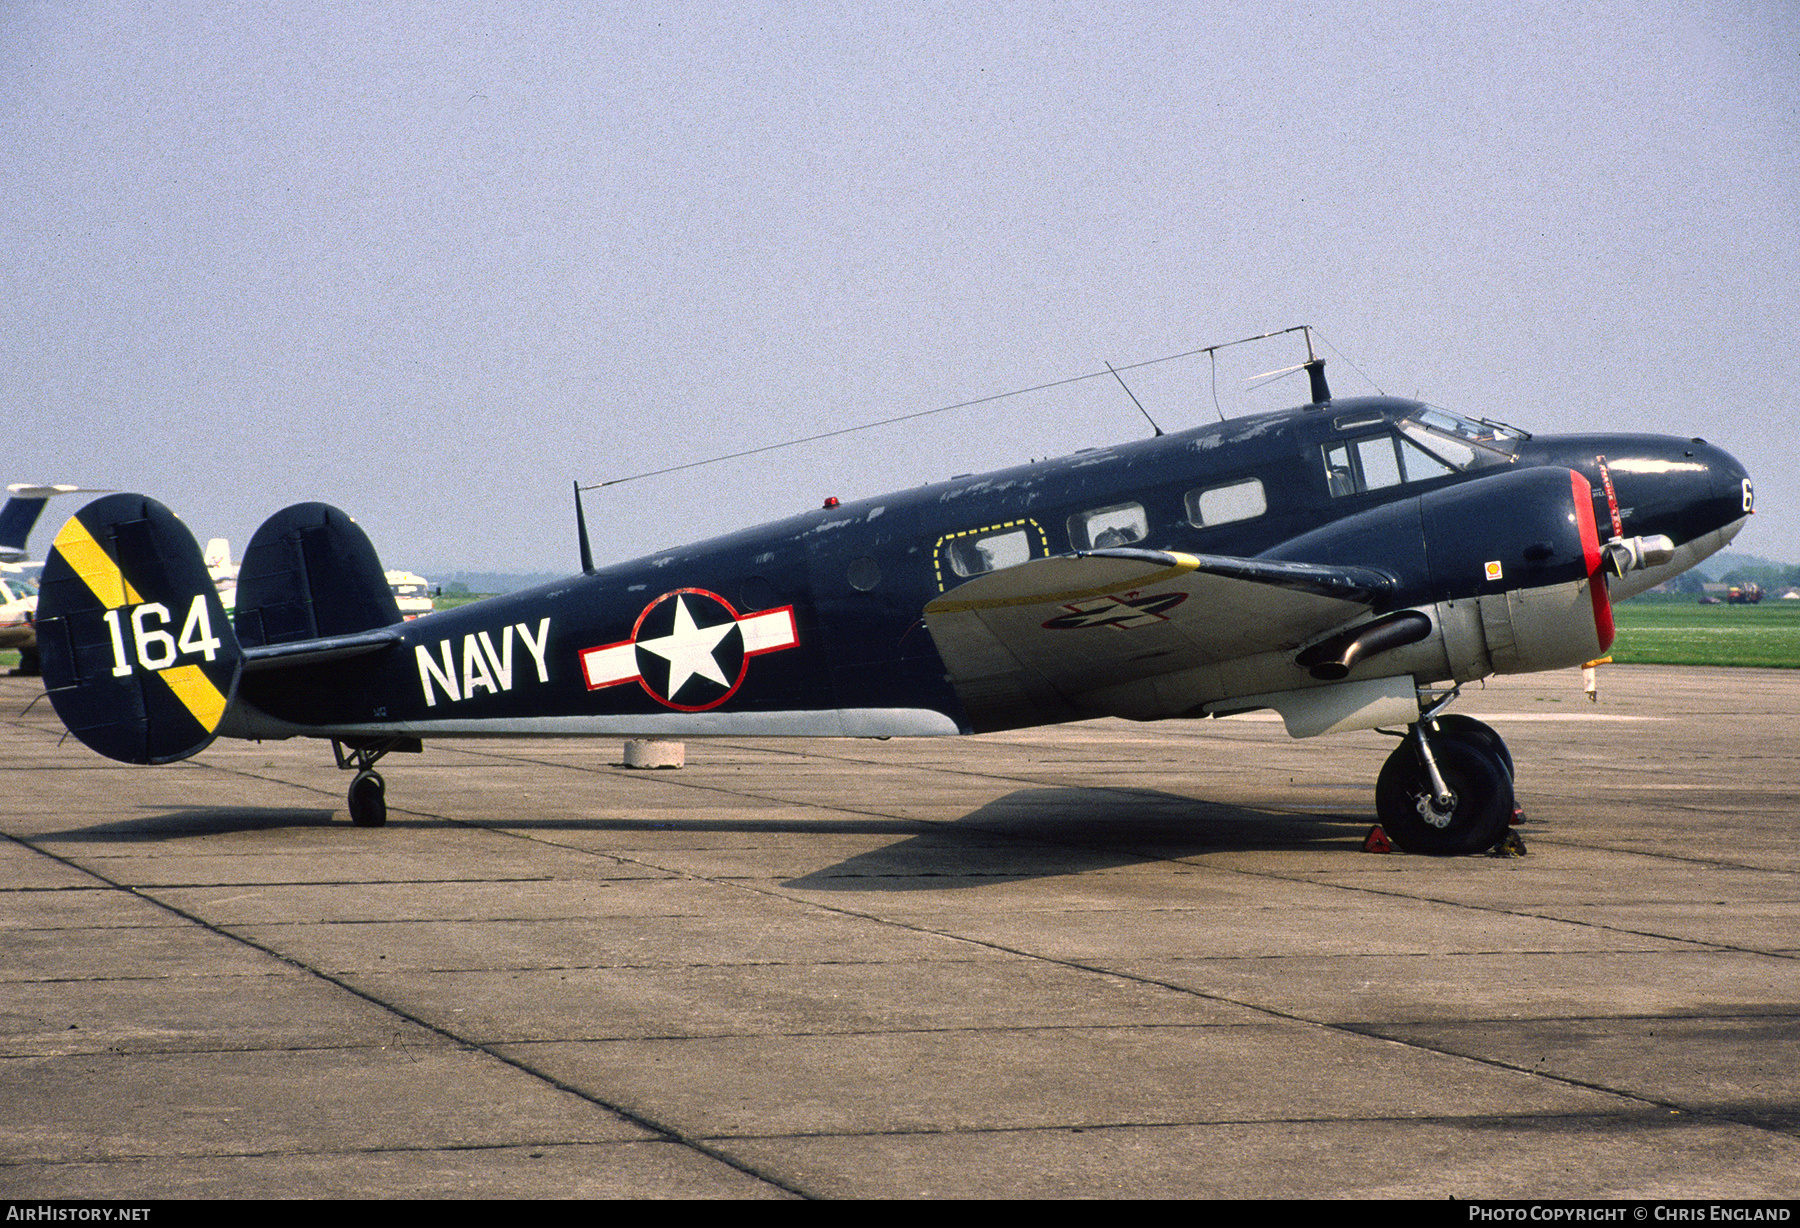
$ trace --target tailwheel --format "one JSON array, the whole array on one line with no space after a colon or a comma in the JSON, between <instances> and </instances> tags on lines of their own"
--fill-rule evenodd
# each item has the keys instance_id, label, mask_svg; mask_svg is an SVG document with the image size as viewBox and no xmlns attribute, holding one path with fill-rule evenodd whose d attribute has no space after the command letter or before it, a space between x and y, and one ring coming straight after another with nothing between
<instances>
[{"instance_id":1,"label":"tailwheel","mask_svg":"<svg viewBox=\"0 0 1800 1228\"><path fill-rule=\"evenodd\" d=\"M1512 783L1503 758L1479 740L1445 731L1427 738L1416 725L1384 764L1375 788L1378 819L1394 842L1409 852L1437 855L1455 855L1485 851L1505 836L1514 808Z\"/></svg>"},{"instance_id":2,"label":"tailwheel","mask_svg":"<svg viewBox=\"0 0 1800 1228\"><path fill-rule=\"evenodd\" d=\"M1451 713L1435 717L1432 723L1438 733L1472 743L1494 755L1501 763L1509 781L1516 780L1514 763L1508 747L1497 731L1487 724L1467 715Z\"/></svg>"},{"instance_id":3,"label":"tailwheel","mask_svg":"<svg viewBox=\"0 0 1800 1228\"><path fill-rule=\"evenodd\" d=\"M352 821L356 826L373 827L385 825L387 818L385 798L385 783L380 774L372 770L364 769L353 778L348 791L348 807Z\"/></svg>"},{"instance_id":4,"label":"tailwheel","mask_svg":"<svg viewBox=\"0 0 1800 1228\"><path fill-rule=\"evenodd\" d=\"M352 821L358 826L373 827L385 825L387 818L384 779L373 769L375 763L393 751L419 753L423 743L416 737L395 736L351 741L332 740L332 747L339 769L356 771L348 791L348 807Z\"/></svg>"}]
</instances>

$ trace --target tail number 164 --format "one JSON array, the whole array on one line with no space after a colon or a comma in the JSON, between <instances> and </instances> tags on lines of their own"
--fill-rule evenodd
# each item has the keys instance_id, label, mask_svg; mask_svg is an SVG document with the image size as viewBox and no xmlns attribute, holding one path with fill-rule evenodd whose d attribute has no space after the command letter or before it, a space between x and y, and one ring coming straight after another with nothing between
<instances>
[{"instance_id":1,"label":"tail number 164","mask_svg":"<svg viewBox=\"0 0 1800 1228\"><path fill-rule=\"evenodd\" d=\"M171 612L165 605L155 602L141 604L131 609L129 617L131 637L137 664L150 671L160 671L172 665L183 655L202 655L207 662L214 661L222 641L213 635L205 594L196 594L178 636L165 629L173 624ZM128 676L134 668L128 659L120 608L108 609L103 617L109 631L114 660L113 677Z\"/></svg>"}]
</instances>

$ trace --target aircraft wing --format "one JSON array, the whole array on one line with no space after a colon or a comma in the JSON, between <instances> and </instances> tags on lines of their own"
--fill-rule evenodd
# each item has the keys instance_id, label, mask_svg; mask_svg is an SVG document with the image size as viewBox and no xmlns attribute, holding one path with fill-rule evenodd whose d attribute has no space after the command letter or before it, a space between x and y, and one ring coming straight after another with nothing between
<instances>
[{"instance_id":1,"label":"aircraft wing","mask_svg":"<svg viewBox=\"0 0 1800 1228\"><path fill-rule=\"evenodd\" d=\"M1396 582L1373 569L1122 548L1041 559L976 577L926 605L925 621L966 705L987 714L983 727L1007 727L1010 713L1059 711L1063 720L1099 714L1109 708L1082 697L1131 682L1295 647L1361 614Z\"/></svg>"}]
</instances>

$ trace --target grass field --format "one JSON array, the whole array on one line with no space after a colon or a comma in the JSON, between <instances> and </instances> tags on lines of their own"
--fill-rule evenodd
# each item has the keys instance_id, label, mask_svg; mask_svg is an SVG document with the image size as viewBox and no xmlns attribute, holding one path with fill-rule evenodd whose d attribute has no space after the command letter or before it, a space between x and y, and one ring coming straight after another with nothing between
<instances>
[{"instance_id":1,"label":"grass field","mask_svg":"<svg viewBox=\"0 0 1800 1228\"><path fill-rule=\"evenodd\" d=\"M453 609L484 599L492 594L457 594L445 595L441 594L434 598L434 611L441 611Z\"/></svg>"},{"instance_id":2,"label":"grass field","mask_svg":"<svg viewBox=\"0 0 1800 1228\"><path fill-rule=\"evenodd\" d=\"M1701 605L1692 599L1681 604L1628 601L1614 606L1617 637L1610 654L1617 663L1800 668L1800 601L1769 600L1757 606Z\"/></svg>"}]
</instances>

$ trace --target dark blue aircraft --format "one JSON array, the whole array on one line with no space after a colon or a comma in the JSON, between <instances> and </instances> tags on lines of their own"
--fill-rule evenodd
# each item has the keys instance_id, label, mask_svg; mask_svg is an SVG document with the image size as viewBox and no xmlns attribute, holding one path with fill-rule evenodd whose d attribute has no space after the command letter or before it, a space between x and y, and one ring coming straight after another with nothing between
<instances>
[{"instance_id":1,"label":"dark blue aircraft","mask_svg":"<svg viewBox=\"0 0 1800 1228\"><path fill-rule=\"evenodd\" d=\"M43 573L38 629L46 685L59 716L93 750L130 763L165 763L192 756L216 738L328 738L351 780L348 811L359 825L385 822L385 785L374 764L427 738L536 735L885 737L966 734L1105 716L1157 721L1275 709L1296 738L1369 727L1407 731L1377 779L1376 815L1403 848L1430 853L1478 852L1503 840L1514 809L1510 754L1491 727L1444 710L1461 684L1490 675L1573 667L1603 655L1614 637L1610 603L1685 570L1731 541L1752 510L1752 482L1734 458L1701 440L1630 434L1544 437L1394 397L1333 399L1314 360L1311 404L798 514L770 525L597 569L582 532L583 573L563 582L402 623L373 546L342 511L312 502L277 512L243 554L234 617L224 614L193 538L165 507L142 495L115 495L89 504L61 530Z\"/></svg>"}]
</instances>

